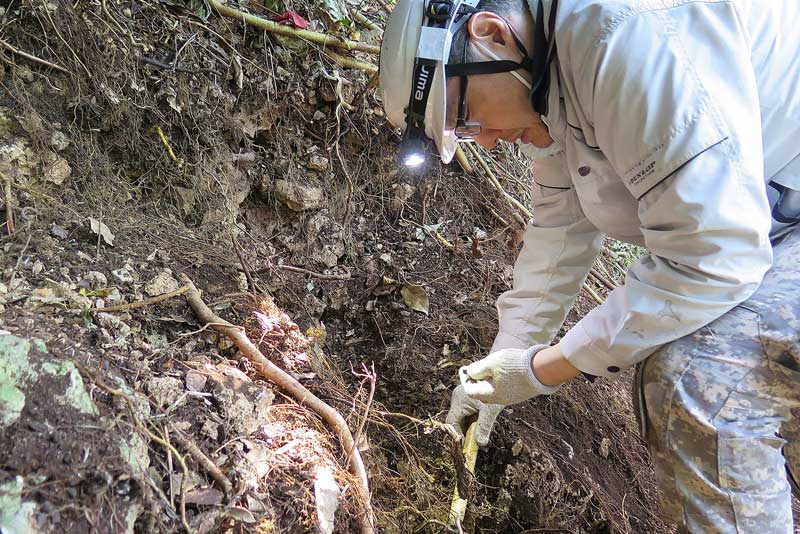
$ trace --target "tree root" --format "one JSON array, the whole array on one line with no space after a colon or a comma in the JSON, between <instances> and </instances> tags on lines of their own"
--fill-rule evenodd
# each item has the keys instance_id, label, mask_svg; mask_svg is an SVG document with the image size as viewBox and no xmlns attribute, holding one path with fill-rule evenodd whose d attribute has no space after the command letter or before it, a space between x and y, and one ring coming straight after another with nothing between
<instances>
[{"instance_id":1,"label":"tree root","mask_svg":"<svg viewBox=\"0 0 800 534\"><path fill-rule=\"evenodd\" d=\"M65 68L27 53L15 47L4 40L0 39L0 47L4 48L15 54L27 59L33 62L41 64L67 74L71 74L71 72Z\"/></svg>"},{"instance_id":2,"label":"tree root","mask_svg":"<svg viewBox=\"0 0 800 534\"><path fill-rule=\"evenodd\" d=\"M179 432L175 432L174 439L181 447L187 451L190 456L216 481L229 498L234 490L231 482L213 462L192 442L186 437Z\"/></svg>"},{"instance_id":3,"label":"tree root","mask_svg":"<svg viewBox=\"0 0 800 534\"><path fill-rule=\"evenodd\" d=\"M242 329L217 316L203 301L199 291L187 275L181 274L183 284L190 287L186 295L189 305L200 320L205 323L215 323L214 329L230 338L242 352L236 358L243 357L250 361L262 375L290 394L298 403L312 409L332 427L336 434L344 452L351 451L349 459L349 469L358 478L357 491L364 512L357 516L360 532L364 534L373 534L375 530L368 479L364 463L345 420L338 411L322 401L297 381L266 358L249 339Z\"/></svg>"},{"instance_id":4,"label":"tree root","mask_svg":"<svg viewBox=\"0 0 800 534\"><path fill-rule=\"evenodd\" d=\"M306 40L323 46L336 48L348 51L354 50L376 55L380 54L380 47L376 45L371 45L309 30L300 29L276 23L251 14L245 13L222 4L217 0L209 0L210 6L217 12L226 17L234 19L276 34Z\"/></svg>"},{"instance_id":5,"label":"tree root","mask_svg":"<svg viewBox=\"0 0 800 534\"><path fill-rule=\"evenodd\" d=\"M164 301L183 294L190 290L189 286L184 285L184 286L174 291L162 294L152 298L140 301L104 308L96 308L91 310L91 312L96 313L104 312L108 313L121 312L144 307Z\"/></svg>"}]
</instances>

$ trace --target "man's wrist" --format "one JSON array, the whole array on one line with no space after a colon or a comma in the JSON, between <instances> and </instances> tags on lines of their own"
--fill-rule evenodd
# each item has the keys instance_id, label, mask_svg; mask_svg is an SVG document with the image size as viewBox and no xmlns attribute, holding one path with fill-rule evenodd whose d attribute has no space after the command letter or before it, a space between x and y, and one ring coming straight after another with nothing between
<instances>
[{"instance_id":1,"label":"man's wrist","mask_svg":"<svg viewBox=\"0 0 800 534\"><path fill-rule=\"evenodd\" d=\"M549 387L556 387L560 385L564 382L579 375L580 371L569 362L561 351L559 344L557 344L538 351L534 353L530 363L533 374L540 383Z\"/></svg>"}]
</instances>

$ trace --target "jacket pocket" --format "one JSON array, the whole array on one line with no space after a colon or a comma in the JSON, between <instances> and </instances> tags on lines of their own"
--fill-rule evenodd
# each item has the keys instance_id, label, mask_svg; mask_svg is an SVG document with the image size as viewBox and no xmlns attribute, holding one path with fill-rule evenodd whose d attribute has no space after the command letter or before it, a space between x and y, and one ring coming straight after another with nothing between
<instances>
[{"instance_id":1,"label":"jacket pocket","mask_svg":"<svg viewBox=\"0 0 800 534\"><path fill-rule=\"evenodd\" d=\"M771 307L763 306L758 310L759 318L759 336L766 355L771 365L787 370L796 375L798 380L798 387L800 387L800 301L797 294L788 297L786 301L774 303Z\"/></svg>"}]
</instances>

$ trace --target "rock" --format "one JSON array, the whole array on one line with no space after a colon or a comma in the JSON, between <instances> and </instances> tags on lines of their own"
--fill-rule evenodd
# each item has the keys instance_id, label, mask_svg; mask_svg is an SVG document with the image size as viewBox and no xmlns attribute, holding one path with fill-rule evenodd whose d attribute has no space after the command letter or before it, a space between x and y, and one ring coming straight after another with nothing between
<instances>
[{"instance_id":1,"label":"rock","mask_svg":"<svg viewBox=\"0 0 800 534\"><path fill-rule=\"evenodd\" d=\"M163 271L150 280L144 287L144 291L147 295L152 297L174 291L180 288L180 285L170 273Z\"/></svg>"},{"instance_id":2,"label":"rock","mask_svg":"<svg viewBox=\"0 0 800 534\"><path fill-rule=\"evenodd\" d=\"M334 519L335 513L338 508L338 499L341 491L336 482L331 471L326 467L318 467L315 476L314 486L317 511L318 528L321 534L332 534L334 530Z\"/></svg>"},{"instance_id":3,"label":"rock","mask_svg":"<svg viewBox=\"0 0 800 534\"><path fill-rule=\"evenodd\" d=\"M123 321L117 315L101 312L94 314L94 318L100 326L107 329L115 334L115 341L117 341L121 338L127 338L131 332L130 326Z\"/></svg>"},{"instance_id":4,"label":"rock","mask_svg":"<svg viewBox=\"0 0 800 534\"><path fill-rule=\"evenodd\" d=\"M50 144L53 149L59 152L63 151L68 147L70 143L69 139L62 131L56 131L51 134Z\"/></svg>"},{"instance_id":5,"label":"rock","mask_svg":"<svg viewBox=\"0 0 800 534\"><path fill-rule=\"evenodd\" d=\"M124 284L129 284L134 282L134 279L131 273L126 266L125 267L112 271L112 274L117 281Z\"/></svg>"},{"instance_id":6,"label":"rock","mask_svg":"<svg viewBox=\"0 0 800 534\"><path fill-rule=\"evenodd\" d=\"M43 173L46 180L58 185L62 185L66 179L70 177L71 173L71 167L65 159L53 153L50 156L43 159Z\"/></svg>"},{"instance_id":7,"label":"rock","mask_svg":"<svg viewBox=\"0 0 800 534\"><path fill-rule=\"evenodd\" d=\"M237 287L240 292L247 292L249 289L249 285L246 274L240 271L237 276Z\"/></svg>"},{"instance_id":8,"label":"rock","mask_svg":"<svg viewBox=\"0 0 800 534\"><path fill-rule=\"evenodd\" d=\"M24 492L24 480L22 476L18 476L7 482L0 484L0 531L4 533L36 534L42 531L38 527L36 518L38 507L34 502L22 502L22 496Z\"/></svg>"},{"instance_id":9,"label":"rock","mask_svg":"<svg viewBox=\"0 0 800 534\"><path fill-rule=\"evenodd\" d=\"M309 218L306 224L305 233L309 248L308 255L313 262L328 268L337 266L339 258L345 253L344 233L341 225L328 216L325 209Z\"/></svg>"},{"instance_id":10,"label":"rock","mask_svg":"<svg viewBox=\"0 0 800 534\"><path fill-rule=\"evenodd\" d=\"M212 390L215 398L218 402L220 413L233 434L242 435L248 435L255 431L267 420L268 412L274 398L274 394L270 389L247 382L232 376L227 376L219 380L215 380Z\"/></svg>"},{"instance_id":11,"label":"rock","mask_svg":"<svg viewBox=\"0 0 800 534\"><path fill-rule=\"evenodd\" d=\"M84 280L88 289L93 290L99 289L107 287L108 282L106 276L102 273L98 271L91 271L85 276Z\"/></svg>"},{"instance_id":12,"label":"rock","mask_svg":"<svg viewBox=\"0 0 800 534\"><path fill-rule=\"evenodd\" d=\"M611 443L609 438L602 438L598 451L601 457L605 459L609 457Z\"/></svg>"},{"instance_id":13,"label":"rock","mask_svg":"<svg viewBox=\"0 0 800 534\"><path fill-rule=\"evenodd\" d=\"M177 403L183 396L184 390L183 383L177 378L166 376L161 377L152 377L145 382L145 388L157 405L163 408L168 408Z\"/></svg>"},{"instance_id":14,"label":"rock","mask_svg":"<svg viewBox=\"0 0 800 534\"><path fill-rule=\"evenodd\" d=\"M306 166L310 169L319 172L326 172L329 167L329 162L328 158L324 156L319 150L311 152L307 161Z\"/></svg>"},{"instance_id":15,"label":"rock","mask_svg":"<svg viewBox=\"0 0 800 534\"><path fill-rule=\"evenodd\" d=\"M198 392L202 392L205 388L206 384L208 380L204 374L194 371L189 371L186 375L185 379L186 385L186 389L190 391Z\"/></svg>"},{"instance_id":16,"label":"rock","mask_svg":"<svg viewBox=\"0 0 800 534\"><path fill-rule=\"evenodd\" d=\"M291 183L286 180L280 179L275 181L273 192L276 198L282 202L289 208L295 211L301 211L319 208L321 204L323 193L321 188L315 186L295 183Z\"/></svg>"},{"instance_id":17,"label":"rock","mask_svg":"<svg viewBox=\"0 0 800 534\"><path fill-rule=\"evenodd\" d=\"M63 227L54 223L53 223L51 227L51 234L61 239L67 239L69 234L67 230Z\"/></svg>"},{"instance_id":18,"label":"rock","mask_svg":"<svg viewBox=\"0 0 800 534\"><path fill-rule=\"evenodd\" d=\"M25 391L31 389L34 384L43 381L51 392L53 402L68 409L72 409L84 414L99 414L97 409L85 388L84 383L75 365L71 362L58 359L49 354L45 345L39 340L29 340L11 335L0 335L0 429L7 427L18 419L26 403Z\"/></svg>"}]
</instances>

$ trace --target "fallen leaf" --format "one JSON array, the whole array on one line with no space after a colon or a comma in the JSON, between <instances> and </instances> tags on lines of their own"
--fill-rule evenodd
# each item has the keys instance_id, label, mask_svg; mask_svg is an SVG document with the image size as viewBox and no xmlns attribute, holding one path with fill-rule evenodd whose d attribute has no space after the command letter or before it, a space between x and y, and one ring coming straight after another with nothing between
<instances>
[{"instance_id":1,"label":"fallen leaf","mask_svg":"<svg viewBox=\"0 0 800 534\"><path fill-rule=\"evenodd\" d=\"M245 523L252 523L256 522L256 518L251 512L244 508L234 506L225 511L224 515Z\"/></svg>"},{"instance_id":2,"label":"fallen leaf","mask_svg":"<svg viewBox=\"0 0 800 534\"><path fill-rule=\"evenodd\" d=\"M297 13L288 9L281 14L271 19L273 21L279 24L293 26L297 28L303 29L307 29L309 27L309 23L301 16Z\"/></svg>"},{"instance_id":3,"label":"fallen leaf","mask_svg":"<svg viewBox=\"0 0 800 534\"><path fill-rule=\"evenodd\" d=\"M401 290L401 294L403 298L404 303L410 308L428 315L429 311L429 300L426 292L423 286L412 284L405 284Z\"/></svg>"},{"instance_id":4,"label":"fallen leaf","mask_svg":"<svg viewBox=\"0 0 800 534\"><path fill-rule=\"evenodd\" d=\"M104 242L110 246L113 246L115 237L108 227L102 222L91 217L89 219L92 232L101 236Z\"/></svg>"},{"instance_id":5,"label":"fallen leaf","mask_svg":"<svg viewBox=\"0 0 800 534\"><path fill-rule=\"evenodd\" d=\"M221 504L224 494L219 490L212 487L202 487L193 489L187 492L185 498L185 502L188 504L211 505L216 505Z\"/></svg>"}]
</instances>

